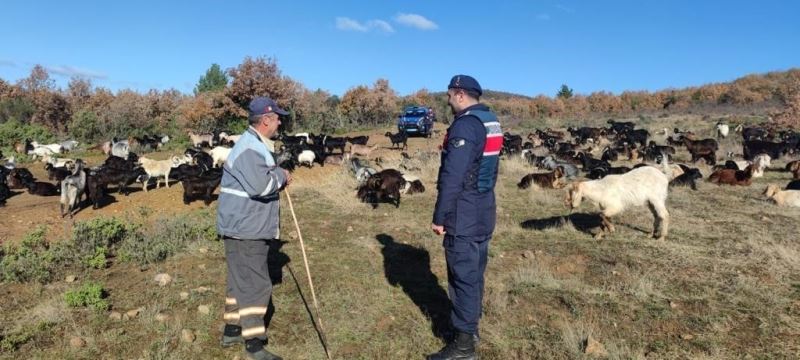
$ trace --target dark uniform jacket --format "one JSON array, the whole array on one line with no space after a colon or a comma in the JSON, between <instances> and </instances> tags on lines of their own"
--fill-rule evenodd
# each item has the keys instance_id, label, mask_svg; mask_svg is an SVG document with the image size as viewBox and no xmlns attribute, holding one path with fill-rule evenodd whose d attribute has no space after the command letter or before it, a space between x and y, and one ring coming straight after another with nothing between
<instances>
[{"instance_id":1,"label":"dark uniform jacket","mask_svg":"<svg viewBox=\"0 0 800 360\"><path fill-rule=\"evenodd\" d=\"M443 225L449 236L480 236L492 234L495 227L496 207L494 184L496 180L499 151L502 146L502 132L494 114L484 104L476 104L455 115L454 121L448 129L442 148L441 161L437 184L438 194L432 222L437 225Z\"/></svg>"}]
</instances>

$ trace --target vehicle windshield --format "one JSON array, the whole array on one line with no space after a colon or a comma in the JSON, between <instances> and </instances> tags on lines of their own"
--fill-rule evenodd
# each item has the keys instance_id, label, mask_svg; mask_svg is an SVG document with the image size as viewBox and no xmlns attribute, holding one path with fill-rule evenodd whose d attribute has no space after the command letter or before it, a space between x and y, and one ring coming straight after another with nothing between
<instances>
[{"instance_id":1,"label":"vehicle windshield","mask_svg":"<svg viewBox=\"0 0 800 360\"><path fill-rule=\"evenodd\" d=\"M427 113L423 110L409 110L405 112L405 116L425 116L426 114Z\"/></svg>"}]
</instances>

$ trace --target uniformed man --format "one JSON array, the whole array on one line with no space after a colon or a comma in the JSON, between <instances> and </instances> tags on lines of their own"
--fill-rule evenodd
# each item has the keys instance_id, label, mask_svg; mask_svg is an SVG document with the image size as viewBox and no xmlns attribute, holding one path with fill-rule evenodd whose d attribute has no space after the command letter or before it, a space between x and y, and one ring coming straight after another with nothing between
<instances>
[{"instance_id":1,"label":"uniformed man","mask_svg":"<svg viewBox=\"0 0 800 360\"><path fill-rule=\"evenodd\" d=\"M279 237L279 192L293 180L290 173L276 165L273 155L274 147L270 138L275 135L281 122L279 115L288 115L272 99L257 96L249 105L249 127L235 144L223 167L217 217L217 231L223 237L227 267L227 291L224 316L225 324L222 343L225 347L244 342L248 358L259 360L281 359L264 348L267 339L264 319L272 292L272 287L267 264L270 241Z\"/></svg>"},{"instance_id":2,"label":"uniformed man","mask_svg":"<svg viewBox=\"0 0 800 360\"><path fill-rule=\"evenodd\" d=\"M454 115L454 120L448 129L442 147L441 162L437 183L438 195L432 223L432 230L439 235L444 235L443 245L445 250L448 274L448 290L452 306L451 320L455 333L455 338L437 353L427 356L432 360L457 359L476 359L475 348L478 336L478 324L481 314L484 285L484 274L487 263L488 245L495 227L496 211L494 188L497 176L499 155L503 139L500 125L496 117L486 105L479 103L479 98L482 94L481 86L474 78L464 75L455 75L448 85L448 102Z\"/></svg>"}]
</instances>

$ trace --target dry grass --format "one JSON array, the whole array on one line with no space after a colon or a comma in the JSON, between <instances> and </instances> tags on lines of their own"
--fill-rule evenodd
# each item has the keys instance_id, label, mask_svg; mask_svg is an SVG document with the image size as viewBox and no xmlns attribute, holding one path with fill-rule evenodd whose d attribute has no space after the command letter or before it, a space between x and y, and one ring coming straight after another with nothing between
<instances>
[{"instance_id":1,"label":"dry grass","mask_svg":"<svg viewBox=\"0 0 800 360\"><path fill-rule=\"evenodd\" d=\"M480 347L483 359L584 359L583 344L589 335L603 343L611 359L661 359L794 358L800 351L800 222L800 209L780 208L765 201L761 193L766 183L786 184L789 174L771 171L748 187L721 187L701 181L698 192L685 188L671 188L667 206L671 214L671 230L666 242L647 238L653 216L644 208L631 209L614 219L618 231L598 241L592 237L594 207L586 204L571 215L563 203L564 190L517 190L520 176L537 171L519 159L502 160L497 190L498 206L497 227L490 249ZM303 233L327 335L334 359L417 359L442 345L432 329L446 317L446 272L440 238L429 232L439 158L434 158L411 173L420 177L428 190L423 194L404 196L399 210L383 203L375 210L355 200L355 181L347 170L333 166L297 171L298 183L290 188ZM106 316L61 309L55 302L60 290L7 285L2 295L13 294L15 300L3 299L0 326L4 335L23 322L22 309L32 308L37 317L64 318L50 336L39 335L41 345L25 344L15 353L3 357L142 358L232 358L242 350L218 348L225 272L223 250L215 243L190 247L186 253L144 270L122 264L87 273L85 277L102 280L110 288L110 299L116 310L146 306L140 318L125 322L110 321ZM302 299L311 302L298 244L289 234L294 228L284 203L283 231L286 242L271 260L282 269L274 293L275 315L270 326L270 349L288 358L321 359L325 357ZM678 127L708 131L694 116L647 120L648 128ZM68 346L62 336L77 332L91 340L86 349L61 353ZM177 280L162 289L150 283L155 272L168 271ZM380 150L386 168L399 163L398 151ZM198 339L191 345L179 341L182 328L195 329ZM411 149L435 146L437 142L414 138ZM172 314L173 322L159 324L153 317L161 311ZM196 309L201 303L212 306L212 315L198 316ZM192 293L186 301L178 299L180 290ZM192 291L201 285L211 288L207 293ZM688 159L688 153L680 149L678 159ZM786 160L772 162L774 168L781 168Z\"/></svg>"}]
</instances>

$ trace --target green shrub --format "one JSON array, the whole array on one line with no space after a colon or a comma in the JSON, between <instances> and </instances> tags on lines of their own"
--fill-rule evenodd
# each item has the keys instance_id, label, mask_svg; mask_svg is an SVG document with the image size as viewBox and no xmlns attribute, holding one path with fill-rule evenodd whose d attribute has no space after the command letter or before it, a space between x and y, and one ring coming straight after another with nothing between
<instances>
[{"instance_id":1,"label":"green shrub","mask_svg":"<svg viewBox=\"0 0 800 360\"><path fill-rule=\"evenodd\" d=\"M152 263L160 262L175 254L185 248L188 244L199 241L208 241L216 238L216 232L212 216L199 216L181 215L176 217L155 223L153 229L146 234L138 233L127 238L119 248L120 259L124 261L131 261L142 265Z\"/></svg>"},{"instance_id":2,"label":"green shrub","mask_svg":"<svg viewBox=\"0 0 800 360\"><path fill-rule=\"evenodd\" d=\"M86 258L84 262L88 266L97 269L101 269L106 267L107 261L106 256L107 248L103 247L97 247L95 250L95 255L90 257Z\"/></svg>"},{"instance_id":3,"label":"green shrub","mask_svg":"<svg viewBox=\"0 0 800 360\"><path fill-rule=\"evenodd\" d=\"M73 229L72 237L77 257L84 261L97 255L98 248L105 248L106 251L113 249L114 246L124 240L127 235L133 232L137 231L137 226L128 224L117 218L113 217L108 218L104 217L100 217L90 220L76 223Z\"/></svg>"},{"instance_id":4,"label":"green shrub","mask_svg":"<svg viewBox=\"0 0 800 360\"><path fill-rule=\"evenodd\" d=\"M48 129L42 126L33 124L26 124L13 119L12 119L1 124L0 125L0 147L8 147L12 146L17 142L24 141L25 139L29 139L37 141L41 143L49 143L55 140L54 134Z\"/></svg>"},{"instance_id":5,"label":"green shrub","mask_svg":"<svg viewBox=\"0 0 800 360\"><path fill-rule=\"evenodd\" d=\"M45 283L50 280L53 269L56 263L54 253L50 248L44 237L46 230L45 226L40 226L26 235L18 246L14 247L9 245L4 250L4 255L0 264L0 274L4 281L24 282L31 281L36 281L41 283Z\"/></svg>"},{"instance_id":6,"label":"green shrub","mask_svg":"<svg viewBox=\"0 0 800 360\"><path fill-rule=\"evenodd\" d=\"M98 311L105 311L111 306L106 299L106 293L101 283L88 282L76 290L72 290L68 291L64 294L64 298L68 306L73 307L89 307Z\"/></svg>"},{"instance_id":7,"label":"green shrub","mask_svg":"<svg viewBox=\"0 0 800 360\"><path fill-rule=\"evenodd\" d=\"M97 140L99 136L103 136L103 134L100 130L100 120L95 112L87 110L82 110L74 114L73 113L69 126L69 133L75 138L83 142L91 142Z\"/></svg>"},{"instance_id":8,"label":"green shrub","mask_svg":"<svg viewBox=\"0 0 800 360\"><path fill-rule=\"evenodd\" d=\"M5 352L10 352L15 351L22 345L34 338L37 334L48 333L55 325L55 323L46 321L42 321L37 324L25 326L17 331L7 334L2 335L0 342L0 351Z\"/></svg>"}]
</instances>

